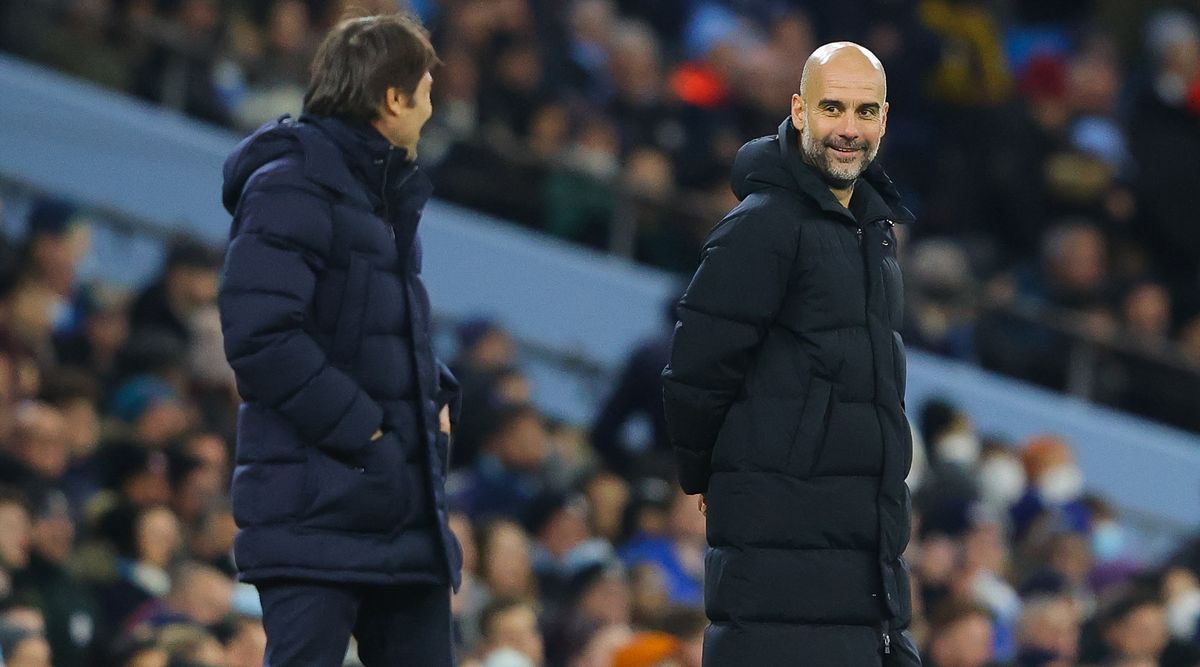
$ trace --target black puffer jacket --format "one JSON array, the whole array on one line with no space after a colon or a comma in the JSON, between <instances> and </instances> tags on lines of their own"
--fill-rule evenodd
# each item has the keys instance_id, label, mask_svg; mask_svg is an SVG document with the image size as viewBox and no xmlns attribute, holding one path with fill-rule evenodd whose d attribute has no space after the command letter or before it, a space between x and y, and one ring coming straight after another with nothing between
<instances>
[{"instance_id":1,"label":"black puffer jacket","mask_svg":"<svg viewBox=\"0 0 1200 667\"><path fill-rule=\"evenodd\" d=\"M907 571L901 559L910 530L910 496L904 481L911 462L911 438L903 407L905 364L901 338L902 289L893 225L911 220L889 178L874 166L858 181L849 210L841 206L815 170L801 162L796 129L785 119L779 135L756 139L740 149L732 181L741 203L714 229L704 248L700 265L681 302L669 365L664 372L666 413L683 488L690 493L707 492L709 552L706 575L706 608L713 623L706 638L706 666L840 665L917 665L920 661L903 631L911 617Z\"/></svg>"}]
</instances>

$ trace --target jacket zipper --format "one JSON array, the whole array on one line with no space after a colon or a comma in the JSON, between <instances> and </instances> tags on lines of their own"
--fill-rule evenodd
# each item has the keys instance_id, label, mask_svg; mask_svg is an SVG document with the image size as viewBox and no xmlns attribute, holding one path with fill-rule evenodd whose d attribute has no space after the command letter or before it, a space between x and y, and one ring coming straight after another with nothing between
<instances>
[{"instance_id":1,"label":"jacket zipper","mask_svg":"<svg viewBox=\"0 0 1200 667\"><path fill-rule=\"evenodd\" d=\"M881 631L881 635L883 644L883 653L886 655L890 655L891 651L891 641L888 622L884 621Z\"/></svg>"},{"instance_id":2,"label":"jacket zipper","mask_svg":"<svg viewBox=\"0 0 1200 667\"><path fill-rule=\"evenodd\" d=\"M389 148L384 167L382 192L380 193L384 206L384 221L387 226L390 236L394 239L396 235L395 230L390 221L390 200L388 196L388 175L394 159L395 153L395 147ZM398 189L402 188L404 184L414 176L418 168L414 163L412 169L402 177L400 181L396 183L394 189Z\"/></svg>"},{"instance_id":3,"label":"jacket zipper","mask_svg":"<svg viewBox=\"0 0 1200 667\"><path fill-rule=\"evenodd\" d=\"M388 196L388 176L393 160L394 148L389 147L383 171L382 186L382 191L380 195L383 201L384 209L384 220L391 231L390 218L390 202Z\"/></svg>"}]
</instances>

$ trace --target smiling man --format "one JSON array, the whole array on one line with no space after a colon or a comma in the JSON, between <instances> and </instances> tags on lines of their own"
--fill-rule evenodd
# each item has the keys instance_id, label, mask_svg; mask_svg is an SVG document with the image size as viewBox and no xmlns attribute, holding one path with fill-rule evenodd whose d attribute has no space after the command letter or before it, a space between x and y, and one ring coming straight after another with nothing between
<instances>
[{"instance_id":1,"label":"smiling man","mask_svg":"<svg viewBox=\"0 0 1200 667\"><path fill-rule=\"evenodd\" d=\"M737 154L732 181L740 203L713 230L704 248L699 267L679 305L670 361L664 372L665 409L683 490L701 495L700 506L707 514L706 608L712 622L705 637L705 667L821 665L855 667L920 665L920 660L905 630L911 620L908 575L901 558L910 534L910 502L905 480L911 461L911 436L903 408L906 363L898 330L903 307L894 225L912 220L891 181L873 161L887 126L886 78L878 58L857 44L838 42L818 48L806 62L799 91L778 134L749 142Z\"/></svg>"}]
</instances>

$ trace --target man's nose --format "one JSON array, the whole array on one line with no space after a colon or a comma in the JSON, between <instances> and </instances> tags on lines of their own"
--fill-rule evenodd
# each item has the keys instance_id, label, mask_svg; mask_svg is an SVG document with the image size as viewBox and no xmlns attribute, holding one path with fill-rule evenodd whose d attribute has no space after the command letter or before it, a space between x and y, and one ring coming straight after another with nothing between
<instances>
[{"instance_id":1,"label":"man's nose","mask_svg":"<svg viewBox=\"0 0 1200 667\"><path fill-rule=\"evenodd\" d=\"M849 140L857 140L860 136L861 132L858 120L854 114L844 114L842 119L837 128L838 135Z\"/></svg>"}]
</instances>

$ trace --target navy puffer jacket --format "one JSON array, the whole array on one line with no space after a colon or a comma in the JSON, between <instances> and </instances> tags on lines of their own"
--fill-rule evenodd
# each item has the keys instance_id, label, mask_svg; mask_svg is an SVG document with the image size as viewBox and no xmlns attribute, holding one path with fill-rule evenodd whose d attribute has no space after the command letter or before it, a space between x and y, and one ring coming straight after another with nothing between
<instances>
[{"instance_id":1,"label":"navy puffer jacket","mask_svg":"<svg viewBox=\"0 0 1200 667\"><path fill-rule=\"evenodd\" d=\"M244 402L240 410L232 500L239 531L235 541L235 560L244 581L284 578L367 583L458 583L462 552L447 526L444 487L447 442L439 431L438 411L456 400L457 383L433 353L430 335L430 303L421 278L421 249L416 227L432 188L424 173L373 129L328 118L304 116L268 123L242 142L225 162L223 202L234 218L218 297L226 348ZM370 440L382 428L383 438Z\"/></svg>"}]
</instances>

